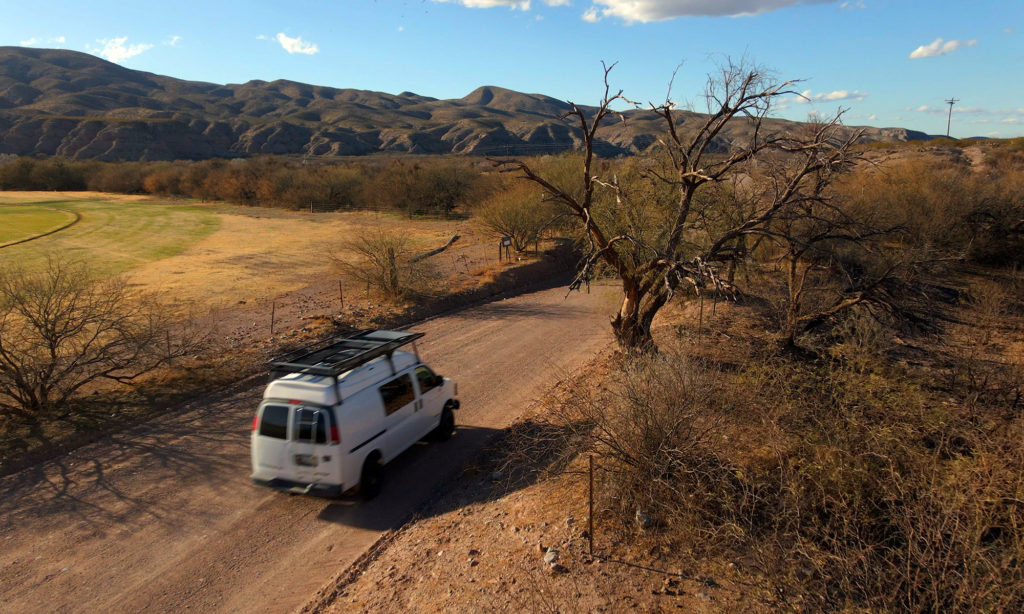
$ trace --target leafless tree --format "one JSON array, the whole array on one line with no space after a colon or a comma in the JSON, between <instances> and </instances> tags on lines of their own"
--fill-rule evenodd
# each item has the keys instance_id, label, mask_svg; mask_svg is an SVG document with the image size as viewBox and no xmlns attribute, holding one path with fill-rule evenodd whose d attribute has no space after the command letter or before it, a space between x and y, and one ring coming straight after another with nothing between
<instances>
[{"instance_id":1,"label":"leafless tree","mask_svg":"<svg viewBox=\"0 0 1024 614\"><path fill-rule=\"evenodd\" d=\"M773 222L787 215L797 215L802 206L823 200L824 188L856 160L852 148L860 134L841 127L841 112L804 132L770 132L764 122L774 102L784 95L796 95L793 81L777 82L760 70L729 62L715 75L709 76L704 94L707 115L683 122L672 100L650 108L664 121L665 134L660 143L664 155L640 166L634 178L602 177L597 173L594 152L599 131L616 113L612 108L614 103L635 105L619 93L612 94L607 80L613 65L604 67L604 98L595 110L574 105L565 116L576 119L582 132L584 147L582 166L574 185L557 184L518 159L498 161L504 170L541 186L548 200L556 202L580 221L589 246L572 286L576 289L590 280L599 262L613 270L621 281L623 299L612 324L619 345L627 349L653 349L650 327L656 313L683 287L699 292L710 286L732 295L736 290L726 271L738 260L749 256L751 243L778 232ZM652 207L660 212L658 231L641 234L611 224L609 211L633 211ZM741 137L721 153L724 128L743 123ZM645 182L657 187L639 189Z\"/></svg>"},{"instance_id":2,"label":"leafless tree","mask_svg":"<svg viewBox=\"0 0 1024 614\"><path fill-rule=\"evenodd\" d=\"M99 381L127 384L176 358L197 352L206 341L204 335L186 325L176 325L157 301L132 291L123 279L94 279L85 266L55 258L39 273L16 268L0 273L0 415L14 416L36 424L42 413L60 410L83 388Z\"/></svg>"},{"instance_id":3,"label":"leafless tree","mask_svg":"<svg viewBox=\"0 0 1024 614\"><path fill-rule=\"evenodd\" d=\"M426 258L433 254L416 254L409 238L397 231L379 228L363 233L343 245L344 251L332 256L332 260L345 275L375 288L390 300L396 300L411 294L426 292L433 281L434 272ZM457 234L444 247L446 248L457 239ZM434 252L440 253L444 248Z\"/></svg>"}]
</instances>

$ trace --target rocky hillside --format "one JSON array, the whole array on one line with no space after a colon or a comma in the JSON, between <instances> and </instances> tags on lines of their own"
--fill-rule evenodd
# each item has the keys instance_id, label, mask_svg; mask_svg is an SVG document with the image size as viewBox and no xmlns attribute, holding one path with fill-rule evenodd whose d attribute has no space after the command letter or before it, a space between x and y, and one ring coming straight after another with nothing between
<instances>
[{"instance_id":1,"label":"rocky hillside","mask_svg":"<svg viewBox=\"0 0 1024 614\"><path fill-rule=\"evenodd\" d=\"M570 105L550 97L485 86L460 99L440 100L406 92L395 95L379 92L325 87L282 80L223 85L189 81L128 69L87 54L71 51L0 46L0 154L32 155L39 154L106 160L164 160L275 154L326 156L362 155L380 152L476 154L480 155L545 153L580 147L579 131L573 123L559 118ZM604 155L630 154L646 149L661 132L661 125L651 113L629 112L625 123L608 127L598 152ZM867 128L869 140L898 141L927 137L909 130ZM744 132L739 124L734 131L721 136L723 149ZM793 122L774 120L782 130ZM684 123L698 115L683 112Z\"/></svg>"}]
</instances>

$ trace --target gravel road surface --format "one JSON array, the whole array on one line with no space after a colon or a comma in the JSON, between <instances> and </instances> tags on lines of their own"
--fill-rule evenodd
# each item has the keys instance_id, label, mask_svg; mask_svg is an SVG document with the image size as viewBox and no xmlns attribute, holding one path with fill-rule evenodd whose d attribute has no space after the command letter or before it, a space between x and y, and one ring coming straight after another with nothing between
<instances>
[{"instance_id":1,"label":"gravel road surface","mask_svg":"<svg viewBox=\"0 0 1024 614\"><path fill-rule=\"evenodd\" d=\"M399 525L448 478L458 473L496 432L510 424L548 387L611 342L608 316L613 304L605 291L567 296L562 287L485 304L413 326L427 335L418 343L421 356L441 373L458 381L462 408L456 415L459 430L448 443L418 444L386 467L382 495L367 504L352 496L336 500L286 494L253 485L249 480L249 441L251 420L266 381L258 379L215 394L172 415L165 415L58 458L0 480L0 612L289 612L302 605L326 582L353 561L385 531Z\"/></svg>"}]
</instances>

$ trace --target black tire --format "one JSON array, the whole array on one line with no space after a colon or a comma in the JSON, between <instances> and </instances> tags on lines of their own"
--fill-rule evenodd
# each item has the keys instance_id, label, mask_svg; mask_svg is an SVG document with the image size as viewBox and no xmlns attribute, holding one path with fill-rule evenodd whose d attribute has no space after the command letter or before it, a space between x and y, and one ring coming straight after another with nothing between
<instances>
[{"instance_id":1,"label":"black tire","mask_svg":"<svg viewBox=\"0 0 1024 614\"><path fill-rule=\"evenodd\" d=\"M378 456L375 454L367 458L361 471L359 492L362 499L366 500L370 500L376 497L380 492L382 485L382 467Z\"/></svg>"},{"instance_id":2,"label":"black tire","mask_svg":"<svg viewBox=\"0 0 1024 614\"><path fill-rule=\"evenodd\" d=\"M445 405L442 411L439 424L431 433L431 436L434 441L447 441L453 435L455 428L455 421L453 409L450 405Z\"/></svg>"}]
</instances>

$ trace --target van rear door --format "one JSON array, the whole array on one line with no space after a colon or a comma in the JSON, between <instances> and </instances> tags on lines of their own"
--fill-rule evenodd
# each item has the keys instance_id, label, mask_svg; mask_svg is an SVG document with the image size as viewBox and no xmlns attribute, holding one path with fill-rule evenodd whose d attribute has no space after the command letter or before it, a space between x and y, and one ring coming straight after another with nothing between
<instances>
[{"instance_id":1,"label":"van rear door","mask_svg":"<svg viewBox=\"0 0 1024 614\"><path fill-rule=\"evenodd\" d=\"M318 482L330 474L329 467L320 467L331 455L323 453L328 443L327 433L329 420L326 409L302 406L295 406L292 415L292 428L288 459L292 468L292 475L288 478L297 482L309 484Z\"/></svg>"},{"instance_id":2,"label":"van rear door","mask_svg":"<svg viewBox=\"0 0 1024 614\"><path fill-rule=\"evenodd\" d=\"M265 402L259 409L254 427L251 450L252 455L253 477L261 479L272 479L284 477L284 472L289 471L288 451L289 441L288 426L290 421L291 407L281 402Z\"/></svg>"}]
</instances>

